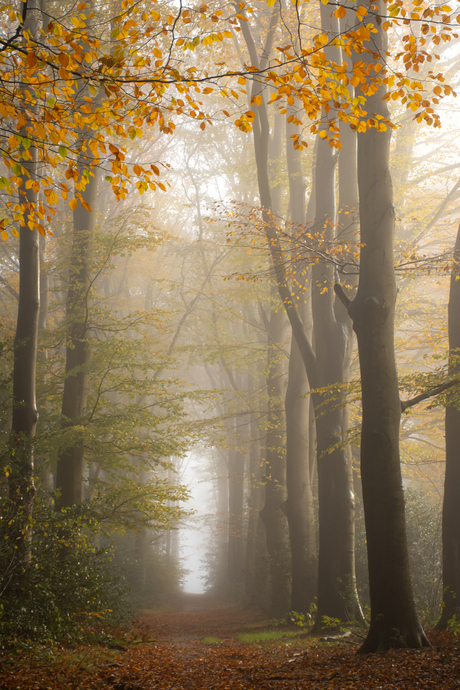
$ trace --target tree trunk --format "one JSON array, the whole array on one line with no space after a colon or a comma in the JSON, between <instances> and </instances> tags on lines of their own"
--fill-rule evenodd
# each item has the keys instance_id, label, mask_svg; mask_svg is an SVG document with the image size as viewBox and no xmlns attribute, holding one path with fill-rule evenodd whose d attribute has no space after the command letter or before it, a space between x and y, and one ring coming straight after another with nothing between
<instances>
[{"instance_id":1,"label":"tree trunk","mask_svg":"<svg viewBox=\"0 0 460 690\"><path fill-rule=\"evenodd\" d=\"M316 530L310 468L310 433L312 429L310 421L310 410L309 383L302 357L295 339L292 334L285 404L286 426L286 461L287 499L283 508L288 520L290 541L292 574L291 610L300 613L307 614L316 595L317 584ZM298 300L303 323L311 322L311 313L306 302L305 285L308 281L305 262L296 259L295 238L304 226L306 218L305 201L305 193L306 189L302 171L300 150L294 148L291 135L296 133L296 127L290 122L286 123L286 153L289 181L290 200L289 205L294 243L293 261L298 279L293 291Z\"/></svg>"},{"instance_id":2,"label":"tree trunk","mask_svg":"<svg viewBox=\"0 0 460 690\"><path fill-rule=\"evenodd\" d=\"M260 533L259 523L261 510L263 505L263 485L261 459L259 438L261 431L254 412L250 412L250 433L249 472L248 520L246 546L245 565L245 600L248 605L260 604L266 593L266 580L260 576L260 541L258 537Z\"/></svg>"},{"instance_id":3,"label":"tree trunk","mask_svg":"<svg viewBox=\"0 0 460 690\"><path fill-rule=\"evenodd\" d=\"M241 593L242 587L244 580L244 552L243 529L243 506L244 470L244 455L238 447L229 448L228 474L229 478L229 515L228 538L228 579L232 592L233 597L238 597ZM235 421L232 419L233 435L233 444L235 441Z\"/></svg>"},{"instance_id":4,"label":"tree trunk","mask_svg":"<svg viewBox=\"0 0 460 690\"><path fill-rule=\"evenodd\" d=\"M391 129L380 131L371 128L358 135L358 174L361 228L360 274L357 295L348 308L357 335L362 385L362 417L361 470L367 541L371 608L371 622L367 637L360 651L365 653L378 651L397 646L421 647L428 644L418 619L413 596L409 565L405 523L404 497L399 456L399 430L401 409L394 353L394 317L396 294L393 249L395 216L389 162ZM366 110L371 117L376 114L389 118L384 86L380 85L376 93L367 97ZM385 55L386 36L378 20L372 42L372 51ZM373 57L371 52L362 54L361 60L372 63Z\"/></svg>"},{"instance_id":5,"label":"tree trunk","mask_svg":"<svg viewBox=\"0 0 460 690\"><path fill-rule=\"evenodd\" d=\"M284 439L285 433L283 401L284 397L284 364L281 358L280 348L284 340L283 336L285 323L284 311L271 312L268 330L267 376L268 410L266 429L264 485L265 485L265 503L260 515L265 527L269 562L271 585L271 614L275 617L281 617L288 612L290 604L290 561L286 518L282 508L286 498L286 465Z\"/></svg>"},{"instance_id":6,"label":"tree trunk","mask_svg":"<svg viewBox=\"0 0 460 690\"><path fill-rule=\"evenodd\" d=\"M80 205L73 211L74 226L66 310L68 333L66 348L66 377L64 385L62 408L62 427L69 429L79 422L85 410L88 391L88 367L90 355L88 309L89 305L90 271L91 248L96 216L95 210L97 185L97 172L89 178L85 188L81 193L84 200L92 208L92 212ZM70 433L67 447L58 456L56 486L59 493L56 503L57 509L80 504L83 498L84 447L83 440ZM83 161L78 172L83 173Z\"/></svg>"},{"instance_id":7,"label":"tree trunk","mask_svg":"<svg viewBox=\"0 0 460 690\"><path fill-rule=\"evenodd\" d=\"M458 498L460 494L460 411L458 407L458 401L454 399L446 409L445 418L446 450L446 462L442 520L443 570L443 605L441 617L437 629L446 629L449 621L454 616L460 615L460 524L458 502ZM452 377L458 377L460 370L459 362L460 348L460 225L454 251L454 263L451 278L448 310L449 360L449 372Z\"/></svg>"},{"instance_id":8,"label":"tree trunk","mask_svg":"<svg viewBox=\"0 0 460 690\"><path fill-rule=\"evenodd\" d=\"M38 327L40 303L39 294L39 250L38 231L29 227L28 222L33 215L37 203L36 196L32 189L26 189L24 203L26 208L24 215L25 225L19 229L19 260L20 270L17 326L14 343L13 388L13 408L10 438L10 456L9 497L16 512L11 537L17 549L18 562L28 560L32 526L31 522L35 493L33 440L38 419L35 391ZM34 179L36 151L32 146L29 150L34 160L22 163Z\"/></svg>"},{"instance_id":9,"label":"tree trunk","mask_svg":"<svg viewBox=\"0 0 460 690\"><path fill-rule=\"evenodd\" d=\"M285 406L286 422L287 498L283 508L288 520L290 541L292 577L291 610L303 614L308 613L316 595L317 589L317 578L316 531L309 459L310 409L309 386L302 358L295 339L292 338Z\"/></svg>"},{"instance_id":10,"label":"tree trunk","mask_svg":"<svg viewBox=\"0 0 460 690\"><path fill-rule=\"evenodd\" d=\"M39 235L35 226L38 202L37 193L27 184L36 179L37 149L32 145L29 149L30 158L20 162L27 173L21 175L22 185L19 189L19 203L22 208L22 223L19 230L19 290L17 323L13 349L14 362L13 367L13 406L10 436L10 456L9 461L10 471L8 481L9 498L12 504L15 515L11 525L10 537L15 546L15 557L19 564L29 561L30 551L33 505L35 496L33 439L35 435L38 418L36 403L36 370L38 329L40 305L39 269ZM33 36L37 35L41 18L40 8L35 0L31 0L23 28ZM26 138L30 137L26 128L19 133ZM28 127L33 126L29 120Z\"/></svg>"}]
</instances>

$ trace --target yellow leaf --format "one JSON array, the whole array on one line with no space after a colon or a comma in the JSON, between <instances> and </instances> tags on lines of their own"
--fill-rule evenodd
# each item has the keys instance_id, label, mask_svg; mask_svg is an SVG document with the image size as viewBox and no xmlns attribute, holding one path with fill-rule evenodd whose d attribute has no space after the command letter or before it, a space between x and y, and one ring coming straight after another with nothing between
<instances>
[{"instance_id":1,"label":"yellow leaf","mask_svg":"<svg viewBox=\"0 0 460 690\"><path fill-rule=\"evenodd\" d=\"M6 231L2 231L0 234L1 238L5 241L9 240L8 239L8 233Z\"/></svg>"},{"instance_id":2,"label":"yellow leaf","mask_svg":"<svg viewBox=\"0 0 460 690\"><path fill-rule=\"evenodd\" d=\"M261 94L259 94L255 97L255 101L258 107L259 106L262 104L262 98Z\"/></svg>"},{"instance_id":3,"label":"yellow leaf","mask_svg":"<svg viewBox=\"0 0 460 690\"><path fill-rule=\"evenodd\" d=\"M73 210L77 208L78 204L77 198L76 200L75 198L69 201L69 206L71 210Z\"/></svg>"}]
</instances>

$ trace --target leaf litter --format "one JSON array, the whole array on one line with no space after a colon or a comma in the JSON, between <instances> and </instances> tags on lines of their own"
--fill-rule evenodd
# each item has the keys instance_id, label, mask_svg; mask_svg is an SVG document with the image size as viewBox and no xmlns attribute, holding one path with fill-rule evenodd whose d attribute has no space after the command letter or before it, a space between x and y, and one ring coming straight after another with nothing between
<instances>
[{"instance_id":1,"label":"leaf litter","mask_svg":"<svg viewBox=\"0 0 460 690\"><path fill-rule=\"evenodd\" d=\"M432 647L424 650L391 650L385 653L363 656L356 653L359 648L359 639L354 636L322 638L302 636L252 643L238 641L237 634L267 630L271 626L260 611L230 607L219 607L215 600L189 595L170 613L144 612L137 633L122 645L87 645L72 649L57 649L51 654L11 655L0 660L0 689L5 690L311 690L349 690L357 688L383 690L460 689L460 642L456 637L433 632L429 635ZM207 638L213 640L213 644L206 643Z\"/></svg>"}]
</instances>

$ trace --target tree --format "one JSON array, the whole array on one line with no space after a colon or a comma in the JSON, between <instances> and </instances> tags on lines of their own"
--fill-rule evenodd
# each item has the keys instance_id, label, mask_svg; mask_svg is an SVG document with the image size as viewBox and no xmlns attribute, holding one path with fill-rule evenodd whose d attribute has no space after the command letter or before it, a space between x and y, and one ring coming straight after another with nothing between
<instances>
[{"instance_id":1,"label":"tree","mask_svg":"<svg viewBox=\"0 0 460 690\"><path fill-rule=\"evenodd\" d=\"M38 413L36 405L35 380L40 302L39 283L39 246L38 233L35 227L35 220L38 209L38 200L36 191L37 161L37 150L33 145L31 149L23 148L25 160L21 170L19 202L18 206L23 208L24 219L19 232L19 267L20 271L17 324L13 352L13 409L10 442L9 464L6 472L9 479L9 497L15 513L11 522L12 528L10 538L16 550L16 558L19 562L28 560L31 536L33 504L35 495L34 474L34 456L33 441L38 420ZM40 15L39 5L32 0L31 5L31 12L28 17L24 17L24 30L30 32L30 36L36 36L39 30ZM26 127L30 125L30 118L21 130L21 134L25 134Z\"/></svg>"},{"instance_id":2,"label":"tree","mask_svg":"<svg viewBox=\"0 0 460 690\"><path fill-rule=\"evenodd\" d=\"M405 526L404 502L399 453L399 433L401 406L394 354L394 313L397 293L394 266L394 212L389 160L391 129L384 123L390 119L385 97L386 91L382 81L378 79L374 83L360 86L366 97L367 112L383 123L358 134L358 174L361 235L360 270L357 294L352 301L344 299L358 339L362 394L361 468L367 541L371 611L371 624L361 652L373 652L393 646L421 647L428 644L418 619L412 591ZM372 29L372 46L362 56L363 62L370 64L376 50L384 56L386 48L386 36L378 20ZM336 287L338 294L343 296L341 289Z\"/></svg>"},{"instance_id":3,"label":"tree","mask_svg":"<svg viewBox=\"0 0 460 690\"><path fill-rule=\"evenodd\" d=\"M83 168L79 172L80 179L86 181L85 188L81 191L82 205L72 210L73 216L72 247L70 260L66 307L66 316L68 332L66 346L66 377L64 383L62 406L62 424L64 428L81 423L86 406L88 394L88 368L90 357L90 331L89 308L91 277L91 257L96 218L97 176L93 172L87 181L83 174ZM84 451L83 440L76 438L72 432L69 436L69 445L63 448L57 463L56 486L59 493L56 503L58 509L80 504L83 500Z\"/></svg>"},{"instance_id":4,"label":"tree","mask_svg":"<svg viewBox=\"0 0 460 690\"><path fill-rule=\"evenodd\" d=\"M445 410L446 460L442 521L443 566L443 595L442 614L437 627L441 629L447 628L450 620L459 613L460 589L460 524L458 512L458 492L460 488L460 465L459 461L460 433L460 413L457 400L453 397ZM454 249L454 259L450 283L450 290L448 310L449 368L449 377L458 377L459 369L458 362L460 343L460 283L459 272L460 226Z\"/></svg>"}]
</instances>

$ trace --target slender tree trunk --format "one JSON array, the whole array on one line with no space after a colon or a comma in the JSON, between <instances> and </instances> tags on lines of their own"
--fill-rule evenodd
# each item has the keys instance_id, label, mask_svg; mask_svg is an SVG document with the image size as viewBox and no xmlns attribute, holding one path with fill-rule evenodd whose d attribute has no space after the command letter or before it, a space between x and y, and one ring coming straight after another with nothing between
<instances>
[{"instance_id":1,"label":"slender tree trunk","mask_svg":"<svg viewBox=\"0 0 460 690\"><path fill-rule=\"evenodd\" d=\"M349 312L357 335L362 383L362 420L361 469L368 554L371 613L371 622L367 637L360 651L365 653L379 651L394 646L420 647L428 644L418 619L412 592L405 524L404 498L399 455L399 430L401 409L394 353L394 317L396 294L393 249L395 216L389 162L391 130L381 131L371 128L358 135L358 171L361 229L361 248L359 286L355 299L349 304ZM388 118L389 114L384 96L385 88L381 85L375 93L367 98L366 109L370 116L376 114ZM377 32L373 34L372 50L385 55L386 37L380 23L376 22ZM372 62L372 52L361 56L364 61Z\"/></svg>"},{"instance_id":2,"label":"slender tree trunk","mask_svg":"<svg viewBox=\"0 0 460 690\"><path fill-rule=\"evenodd\" d=\"M228 487L228 470L223 453L220 453L220 458L215 460L216 487L217 501L217 514L218 518L217 527L218 532L217 541L216 587L219 594L228 594L228 518L229 514Z\"/></svg>"},{"instance_id":3,"label":"slender tree trunk","mask_svg":"<svg viewBox=\"0 0 460 690\"><path fill-rule=\"evenodd\" d=\"M229 449L229 461L228 465L229 479L229 516L228 539L228 578L233 596L240 594L244 580L244 552L243 529L243 508L244 472L244 456L239 447ZM235 425L233 419L233 434L235 437Z\"/></svg>"},{"instance_id":4,"label":"slender tree trunk","mask_svg":"<svg viewBox=\"0 0 460 690\"><path fill-rule=\"evenodd\" d=\"M310 416L309 411L310 405L308 377L297 344L293 338L291 348L285 406L286 420L287 495L284 510L288 520L291 552L292 576L291 610L301 613L308 613L316 595L317 589L317 578L316 531L310 470L309 455Z\"/></svg>"},{"instance_id":5,"label":"slender tree trunk","mask_svg":"<svg viewBox=\"0 0 460 690\"><path fill-rule=\"evenodd\" d=\"M263 471L261 459L259 436L261 432L253 411L250 415L250 429L249 474L248 511L248 521L246 545L245 570L245 598L248 605L253 605L260 601L260 592L262 584L259 577L258 569L259 553L259 542L258 538L259 530L260 512L263 505L263 490L262 477Z\"/></svg>"},{"instance_id":6,"label":"slender tree trunk","mask_svg":"<svg viewBox=\"0 0 460 690\"><path fill-rule=\"evenodd\" d=\"M271 312L268 330L269 338L267 358L267 377L268 411L266 429L264 485L265 489L265 503L260 515L265 527L271 580L271 612L274 617L284 616L290 608L290 572L291 568L286 520L282 507L286 499L286 484L285 433L283 401L285 396L284 385L284 364L281 358L280 347L285 339L279 336L284 332L285 318L284 311Z\"/></svg>"},{"instance_id":7,"label":"slender tree trunk","mask_svg":"<svg viewBox=\"0 0 460 690\"><path fill-rule=\"evenodd\" d=\"M443 568L443 601L442 614L437 629L446 629L449 621L460 614L460 525L458 501L460 494L460 412L454 399L446 409L445 418L446 450L446 463L442 520ZM460 225L454 251L454 263L451 278L448 310L449 360L449 372L452 377L458 377L460 370L459 360L460 352Z\"/></svg>"},{"instance_id":8,"label":"slender tree trunk","mask_svg":"<svg viewBox=\"0 0 460 690\"><path fill-rule=\"evenodd\" d=\"M39 242L40 270L40 308L38 328L39 333L45 331L47 327L49 294L49 284L48 271L46 265L46 237L39 235ZM52 477L48 460L46 456L36 457L36 474L39 479L40 488L49 494L53 489ZM41 381L46 384L47 374L47 370L46 365L48 357L47 351L43 346L39 349L38 356L38 361L41 366ZM46 400L44 404L46 407Z\"/></svg>"},{"instance_id":9,"label":"slender tree trunk","mask_svg":"<svg viewBox=\"0 0 460 690\"><path fill-rule=\"evenodd\" d=\"M15 548L15 557L19 564L28 560L30 556L30 551L33 505L35 496L33 439L35 435L38 418L36 403L36 368L38 329L40 305L39 278L39 235L35 226L38 201L36 192L27 184L36 179L37 149L32 145L28 151L30 159L22 161L22 165L26 172L22 177L19 202L22 208L23 223L19 230L19 290L17 323L13 349L14 360L13 369L13 405L10 441L9 475L8 480L9 496L15 514L12 523L10 536ZM37 35L41 18L39 4L35 0L31 0L24 27L32 36ZM20 134L28 139L29 135L26 127Z\"/></svg>"},{"instance_id":10,"label":"slender tree trunk","mask_svg":"<svg viewBox=\"0 0 460 690\"><path fill-rule=\"evenodd\" d=\"M341 389L346 381L348 372L346 368L351 328L346 328L336 317L337 312L332 286L334 282L334 270L331 262L315 264L313 268L312 303L317 376L317 386L330 389L324 394L314 393L317 439L319 522L318 608L315 628L322 628L324 617L342 620L354 620L362 617L357 595L354 562L354 505L349 451L344 444L346 429L344 425L346 418L343 413L343 394ZM336 214L335 193L335 175L337 156L327 140L319 138L316 165L316 221L315 226L325 239L333 240L335 233ZM331 36L337 35L339 31L338 22L331 13L330 7L321 4L321 29ZM337 59L336 48L325 49L329 60ZM328 120L326 112L322 128L328 132Z\"/></svg>"},{"instance_id":11,"label":"slender tree trunk","mask_svg":"<svg viewBox=\"0 0 460 690\"><path fill-rule=\"evenodd\" d=\"M18 312L16 332L14 343L13 388L13 408L10 441L11 453L10 457L9 496L16 512L11 536L17 548L18 561L28 560L31 535L31 522L35 493L33 439L35 435L38 418L35 393L38 326L40 302L39 297L39 252L38 231L29 227L28 222L33 217L36 205L36 195L32 189L28 189L22 202L25 206L24 220L25 224L19 231L19 258L20 270ZM31 147L29 151L34 159L23 164L33 178L35 171L35 149Z\"/></svg>"},{"instance_id":12,"label":"slender tree trunk","mask_svg":"<svg viewBox=\"0 0 460 690\"><path fill-rule=\"evenodd\" d=\"M96 215L95 211L97 184L97 172L90 178L81 194L84 201L90 206L91 212L80 204L73 212L74 225L66 311L68 334L66 348L66 377L64 385L62 408L62 425L69 430L80 421L85 410L88 392L88 374L87 369L90 358L89 329L88 311L89 306L90 270L91 254ZM83 440L71 432L66 448L60 453L57 465L56 487L60 493L55 504L58 509L80 504L83 499L84 448ZM83 161L78 172L83 173Z\"/></svg>"},{"instance_id":13,"label":"slender tree trunk","mask_svg":"<svg viewBox=\"0 0 460 690\"><path fill-rule=\"evenodd\" d=\"M272 310L266 324L269 340L267 370L268 418L266 441L265 503L260 515L266 531L271 579L271 613L276 616L284 615L289 609L290 599L290 562L286 518L281 508L286 498L286 466L284 442L284 413L280 403L284 395L282 383L283 367L279 360L279 347L284 340L285 320L283 312ZM281 153L281 127L283 122L281 114L275 114L273 132L271 137L263 83L255 80L251 95L254 99L259 95L263 100L257 108L253 129L258 187L264 225L268 237L274 223L273 214L278 213L281 193L277 162ZM240 22L252 64L262 69L267 65L281 8L276 2L273 8L260 60L247 21Z\"/></svg>"},{"instance_id":14,"label":"slender tree trunk","mask_svg":"<svg viewBox=\"0 0 460 690\"><path fill-rule=\"evenodd\" d=\"M317 593L317 575L316 530L310 468L310 410L309 383L302 357L295 339L292 334L285 404L286 426L286 459L287 499L283 508L288 519L291 555L292 573L291 610L304 614L308 613ZM306 220L305 197L306 186L303 178L300 149L294 149L291 135L296 133L296 127L290 122L286 124L286 154L288 169L290 197L290 211L294 249L292 258L298 280L293 291L301 305L299 309L305 327L308 319L311 323L311 314L306 302L305 283L308 282L306 264L296 257L296 236L301 232Z\"/></svg>"}]
</instances>

